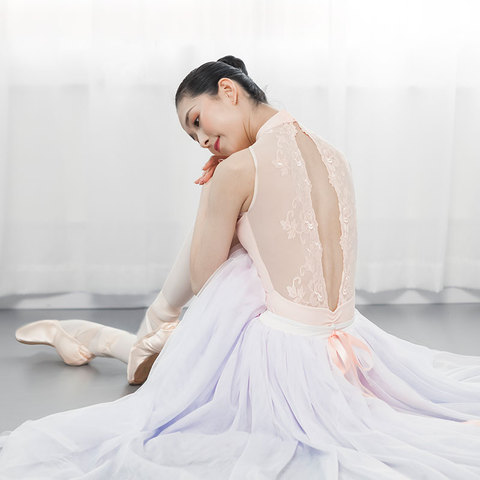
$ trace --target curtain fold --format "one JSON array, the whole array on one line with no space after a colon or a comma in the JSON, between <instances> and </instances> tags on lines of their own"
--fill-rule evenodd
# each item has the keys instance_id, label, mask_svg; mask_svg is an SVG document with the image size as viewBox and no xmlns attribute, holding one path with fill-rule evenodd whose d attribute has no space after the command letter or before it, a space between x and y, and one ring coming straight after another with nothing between
<instances>
[{"instance_id":1,"label":"curtain fold","mask_svg":"<svg viewBox=\"0 0 480 480\"><path fill-rule=\"evenodd\" d=\"M323 0L226 2L222 1L2 0L0 10L0 295L88 292L98 294L137 295L159 290L194 219L201 188L193 183L209 156L182 131L174 106L175 89L186 74L200 64L230 54L243 58L251 77L263 88L272 106L289 110L299 121L342 150L352 167L356 191L359 241L356 287L370 293L411 287L439 293L445 287L480 289L480 46L480 6L474 0L446 1Z\"/></svg>"}]
</instances>

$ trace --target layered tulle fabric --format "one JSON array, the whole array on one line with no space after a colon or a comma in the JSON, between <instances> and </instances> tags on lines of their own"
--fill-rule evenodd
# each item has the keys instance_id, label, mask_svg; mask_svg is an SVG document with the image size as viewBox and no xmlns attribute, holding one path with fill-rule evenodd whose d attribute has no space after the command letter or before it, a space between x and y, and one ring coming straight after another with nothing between
<instances>
[{"instance_id":1,"label":"layered tulle fabric","mask_svg":"<svg viewBox=\"0 0 480 480\"><path fill-rule=\"evenodd\" d=\"M376 393L374 397L363 395L360 389L348 380L329 355L327 337L318 335L300 335L261 320L266 308L263 288L250 256L239 246L216 271L192 303L157 359L146 382L136 392L114 401L54 414L34 421L28 420L13 431L1 434L0 479L208 479L451 479L466 480L480 478L480 426L466 421L480 418L480 357L460 355L432 349L403 340L382 330L355 309L354 322L345 330L371 349L373 365L360 380Z\"/></svg>"}]
</instances>

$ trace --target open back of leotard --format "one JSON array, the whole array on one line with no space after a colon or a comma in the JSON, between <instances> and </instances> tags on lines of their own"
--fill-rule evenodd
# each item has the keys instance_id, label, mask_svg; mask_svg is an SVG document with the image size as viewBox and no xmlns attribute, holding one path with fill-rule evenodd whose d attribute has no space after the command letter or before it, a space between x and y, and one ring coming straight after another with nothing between
<instances>
[{"instance_id":1,"label":"open back of leotard","mask_svg":"<svg viewBox=\"0 0 480 480\"><path fill-rule=\"evenodd\" d=\"M280 110L267 121L258 131L255 143L249 147L255 167L255 183L253 197L248 211L240 215L237 225L237 234L242 245L253 259L265 290L267 308L278 314L297 319L305 323L318 324L346 321L354 315L355 293L354 285L357 243L355 198L350 166L341 152L317 135L301 126L286 110Z\"/></svg>"}]
</instances>

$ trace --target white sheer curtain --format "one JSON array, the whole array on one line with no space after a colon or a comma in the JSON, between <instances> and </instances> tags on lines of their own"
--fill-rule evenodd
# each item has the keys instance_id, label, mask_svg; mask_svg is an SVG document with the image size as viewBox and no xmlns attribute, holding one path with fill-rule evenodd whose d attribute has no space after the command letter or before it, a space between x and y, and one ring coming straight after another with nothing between
<instances>
[{"instance_id":1,"label":"white sheer curtain","mask_svg":"<svg viewBox=\"0 0 480 480\"><path fill-rule=\"evenodd\" d=\"M195 216L201 188L193 183L209 156L182 131L173 105L176 88L187 72L201 64L231 53L243 59L252 78L265 90L272 106L287 109L303 123L343 151L352 165L356 189L359 233L357 288L371 293L412 287L436 293L449 286L480 290L480 60L480 5L474 0L452 1L334 0L232 1L2 0L0 10L0 296L78 292L95 294L140 295L158 291Z\"/></svg>"}]
</instances>

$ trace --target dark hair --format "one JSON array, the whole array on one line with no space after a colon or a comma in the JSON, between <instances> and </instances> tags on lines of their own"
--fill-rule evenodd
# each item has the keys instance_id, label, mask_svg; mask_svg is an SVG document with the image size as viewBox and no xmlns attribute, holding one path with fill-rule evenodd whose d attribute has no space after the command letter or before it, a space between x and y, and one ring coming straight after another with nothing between
<instances>
[{"instance_id":1,"label":"dark hair","mask_svg":"<svg viewBox=\"0 0 480 480\"><path fill-rule=\"evenodd\" d=\"M188 96L195 97L204 93L214 96L218 94L218 81L222 78L229 78L238 82L244 89L255 104L268 103L265 93L258 86L249 76L244 63L242 60L231 55L227 55L215 61L207 62L198 67L193 70L183 79L178 88L175 97L176 108L183 97Z\"/></svg>"}]
</instances>

